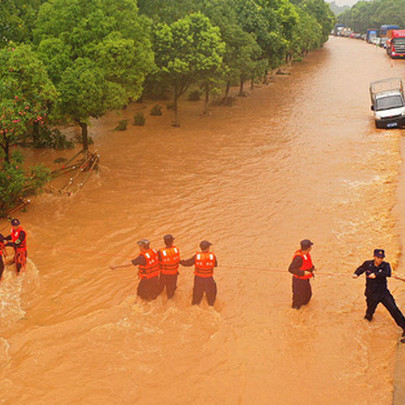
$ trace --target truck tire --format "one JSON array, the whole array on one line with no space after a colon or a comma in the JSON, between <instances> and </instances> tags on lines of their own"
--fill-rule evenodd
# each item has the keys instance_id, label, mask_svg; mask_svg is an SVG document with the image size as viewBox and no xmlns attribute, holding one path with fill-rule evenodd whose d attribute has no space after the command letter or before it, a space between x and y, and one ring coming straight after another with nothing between
<instances>
[{"instance_id":1,"label":"truck tire","mask_svg":"<svg viewBox=\"0 0 405 405\"><path fill-rule=\"evenodd\" d=\"M384 127L384 126L381 122L377 121L375 121L375 124L376 128L381 129L385 128Z\"/></svg>"}]
</instances>

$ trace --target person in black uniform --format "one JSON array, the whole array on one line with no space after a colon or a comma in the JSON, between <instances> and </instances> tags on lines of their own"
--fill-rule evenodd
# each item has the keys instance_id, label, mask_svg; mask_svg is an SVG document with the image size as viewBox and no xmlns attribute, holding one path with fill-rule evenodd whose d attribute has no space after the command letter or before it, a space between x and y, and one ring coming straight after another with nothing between
<instances>
[{"instance_id":1,"label":"person in black uniform","mask_svg":"<svg viewBox=\"0 0 405 405\"><path fill-rule=\"evenodd\" d=\"M356 270L353 275L353 278L357 278L364 273L366 274L366 286L365 293L367 306L366 313L364 317L366 320L371 321L374 313L379 303L382 303L386 308L394 319L398 326L402 328L403 332L401 342L405 344L405 318L404 316L397 306L393 297L387 287L387 277L391 277L391 268L389 263L384 261L385 255L385 251L382 249L374 249L374 259L366 261L360 266Z\"/></svg>"}]
</instances>

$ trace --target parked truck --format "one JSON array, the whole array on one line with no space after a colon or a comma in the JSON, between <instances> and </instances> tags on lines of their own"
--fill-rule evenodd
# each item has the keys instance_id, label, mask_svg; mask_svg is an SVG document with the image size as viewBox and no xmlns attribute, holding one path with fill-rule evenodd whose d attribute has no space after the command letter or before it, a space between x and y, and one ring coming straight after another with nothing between
<instances>
[{"instance_id":1,"label":"parked truck","mask_svg":"<svg viewBox=\"0 0 405 405\"><path fill-rule=\"evenodd\" d=\"M392 29L387 32L387 37L388 37L386 50L388 55L392 58L405 58L405 30Z\"/></svg>"},{"instance_id":2,"label":"parked truck","mask_svg":"<svg viewBox=\"0 0 405 405\"><path fill-rule=\"evenodd\" d=\"M373 43L377 37L378 31L378 29L374 28L370 28L372 29L367 29L366 36L366 41L369 43Z\"/></svg>"},{"instance_id":3,"label":"parked truck","mask_svg":"<svg viewBox=\"0 0 405 405\"><path fill-rule=\"evenodd\" d=\"M405 126L405 106L403 86L402 79L395 77L392 78L376 81L370 84L371 109L374 113L375 124L377 128L392 128Z\"/></svg>"}]
</instances>

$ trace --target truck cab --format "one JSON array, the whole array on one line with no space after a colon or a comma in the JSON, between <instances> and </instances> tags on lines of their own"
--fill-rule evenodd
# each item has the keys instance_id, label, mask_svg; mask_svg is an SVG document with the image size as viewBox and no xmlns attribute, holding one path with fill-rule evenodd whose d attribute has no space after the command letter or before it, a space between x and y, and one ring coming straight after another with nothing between
<instances>
[{"instance_id":1,"label":"truck cab","mask_svg":"<svg viewBox=\"0 0 405 405\"><path fill-rule=\"evenodd\" d=\"M388 55L392 58L405 58L405 30L392 29L387 32L388 39L387 44L386 50Z\"/></svg>"},{"instance_id":2,"label":"truck cab","mask_svg":"<svg viewBox=\"0 0 405 405\"><path fill-rule=\"evenodd\" d=\"M375 124L377 128L392 128L405 126L405 104L402 79L398 78L391 78L372 82L370 85L371 108L374 113Z\"/></svg>"}]
</instances>

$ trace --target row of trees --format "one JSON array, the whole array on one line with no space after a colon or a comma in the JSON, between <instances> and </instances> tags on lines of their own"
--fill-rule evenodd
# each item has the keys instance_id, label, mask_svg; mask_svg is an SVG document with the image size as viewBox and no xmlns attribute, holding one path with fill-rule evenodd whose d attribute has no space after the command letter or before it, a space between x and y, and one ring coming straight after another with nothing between
<instances>
[{"instance_id":1,"label":"row of trees","mask_svg":"<svg viewBox=\"0 0 405 405\"><path fill-rule=\"evenodd\" d=\"M171 93L174 99L175 125L179 125L178 112L178 100L193 84L203 88L207 105L212 90L224 87L226 97L232 84L239 83L241 94L245 82L259 80L267 75L267 70L279 66L283 61L304 55L310 50L320 46L326 41L335 20L325 0L170 0L123 0L12 0L0 2L0 144L5 165L13 164L9 146L30 140L34 141L48 133L44 128L63 122L74 122L80 126L84 151L88 146L88 119L100 117L109 110L120 109L143 95Z\"/></svg>"},{"instance_id":2,"label":"row of trees","mask_svg":"<svg viewBox=\"0 0 405 405\"><path fill-rule=\"evenodd\" d=\"M378 28L382 25L387 24L394 24L405 28L405 0L375 0L373 1L359 1L351 8L346 10L337 17L338 21L346 26L350 27L353 31L365 33L369 28Z\"/></svg>"}]
</instances>

